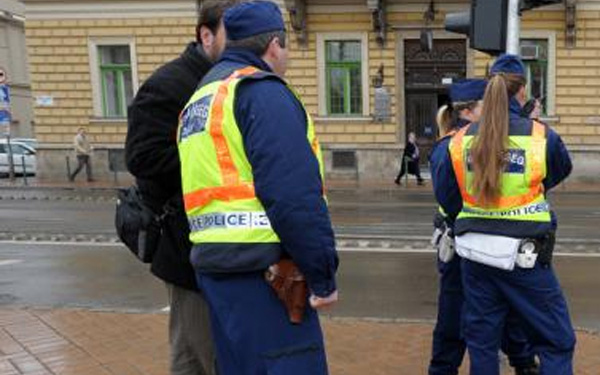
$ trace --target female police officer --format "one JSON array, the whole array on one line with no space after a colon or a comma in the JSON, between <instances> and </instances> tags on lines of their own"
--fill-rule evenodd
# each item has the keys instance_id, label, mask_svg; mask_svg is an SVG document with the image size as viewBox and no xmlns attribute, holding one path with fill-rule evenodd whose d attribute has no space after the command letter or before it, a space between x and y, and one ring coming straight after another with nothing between
<instances>
[{"instance_id":1,"label":"female police officer","mask_svg":"<svg viewBox=\"0 0 600 375\"><path fill-rule=\"evenodd\" d=\"M540 375L568 375L573 373L572 360L575 338L566 303L551 264L555 222L544 193L566 178L572 169L569 156L559 136L545 125L520 117L521 108L525 101L525 69L518 56L505 55L498 58L491 70L491 77L486 89L480 123L464 127L451 140L444 159L437 168L434 184L437 199L448 214L456 219L454 228L457 250L462 258L462 274L465 299L463 332L470 354L472 375L499 375L498 350L509 309L517 313L540 359Z\"/></svg>"},{"instance_id":2,"label":"female police officer","mask_svg":"<svg viewBox=\"0 0 600 375\"><path fill-rule=\"evenodd\" d=\"M438 269L440 274L438 304L438 318L433 334L432 356L429 368L429 375L450 375L457 374L466 350L466 344L461 334L461 314L464 299L461 277L461 258L454 254L454 239L452 233L454 218L446 215L441 207L434 220L435 230L433 242L438 251ZM438 124L442 137L435 145L430 158L434 185L438 184L435 171L439 162L443 160L447 152L451 136L464 127L479 120L482 107L481 103L487 83L484 79L466 79L453 84L449 91L451 103L441 108L437 115ZM502 342L502 349L507 355L517 375L534 375L538 373L533 352L519 324L512 324L506 329Z\"/></svg>"}]
</instances>

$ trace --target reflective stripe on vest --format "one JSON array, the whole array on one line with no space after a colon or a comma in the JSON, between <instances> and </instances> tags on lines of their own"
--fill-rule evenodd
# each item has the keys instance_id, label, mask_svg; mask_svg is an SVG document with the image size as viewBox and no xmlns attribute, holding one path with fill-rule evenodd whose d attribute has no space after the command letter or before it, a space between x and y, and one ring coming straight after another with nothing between
<instances>
[{"instance_id":1,"label":"reflective stripe on vest","mask_svg":"<svg viewBox=\"0 0 600 375\"><path fill-rule=\"evenodd\" d=\"M211 243L276 243L280 240L272 228L261 203L256 196L253 181L252 168L246 156L242 138L233 110L237 85L244 79L250 77L257 79L272 75L251 66L233 72L229 77L203 86L193 95L182 113L178 136L178 145L181 161L184 202L191 230L190 239L194 244ZM318 161L322 179L323 177L323 164L319 144L315 136L314 125L307 112L307 139Z\"/></svg>"},{"instance_id":2,"label":"reflective stripe on vest","mask_svg":"<svg viewBox=\"0 0 600 375\"><path fill-rule=\"evenodd\" d=\"M537 122L533 122L531 136L509 136L510 143L519 145L523 154L522 177L515 177L505 172L502 177L501 195L492 207L481 207L471 188L473 173L468 170L469 160L468 156L474 140L474 136L466 135L470 126L462 128L450 141L449 148L455 174L463 201L463 209L457 218L474 218L543 221L550 221L550 211L544 196L544 187L542 182L546 174L546 148L545 127Z\"/></svg>"}]
</instances>

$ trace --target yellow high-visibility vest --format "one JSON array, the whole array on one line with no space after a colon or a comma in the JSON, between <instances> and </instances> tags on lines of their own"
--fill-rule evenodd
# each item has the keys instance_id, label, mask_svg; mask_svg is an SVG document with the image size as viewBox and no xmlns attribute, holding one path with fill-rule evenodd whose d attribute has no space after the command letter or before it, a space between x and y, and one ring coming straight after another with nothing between
<instances>
[{"instance_id":1,"label":"yellow high-visibility vest","mask_svg":"<svg viewBox=\"0 0 600 375\"><path fill-rule=\"evenodd\" d=\"M278 76L250 66L235 71L226 78L209 83L197 90L182 112L178 134L178 147L181 164L182 185L186 212L190 226L190 239L193 244L218 244L239 245L240 250L250 249L255 244L280 243L279 238L273 229L263 206L256 196L255 192L252 167L246 155L242 136L234 114L234 107L237 86L245 79L259 79ZM309 114L305 109L307 121L307 139L319 164L321 178L324 179L324 168L321 149L317 140L313 122Z\"/></svg>"},{"instance_id":2,"label":"yellow high-visibility vest","mask_svg":"<svg viewBox=\"0 0 600 375\"><path fill-rule=\"evenodd\" d=\"M546 176L546 144L545 127L540 123L533 121L532 134L523 136L509 135L509 149L507 153L507 166L515 166L517 170L512 170L508 168L503 172L499 199L490 207L480 207L475 193L472 188L474 175L470 166L470 152L474 139L474 135L469 133L470 126L463 127L450 141L449 148L454 170L459 187L463 202L463 207L457 218L457 222L464 219L499 220L543 222L551 222L550 207L545 198L543 180Z\"/></svg>"}]
</instances>

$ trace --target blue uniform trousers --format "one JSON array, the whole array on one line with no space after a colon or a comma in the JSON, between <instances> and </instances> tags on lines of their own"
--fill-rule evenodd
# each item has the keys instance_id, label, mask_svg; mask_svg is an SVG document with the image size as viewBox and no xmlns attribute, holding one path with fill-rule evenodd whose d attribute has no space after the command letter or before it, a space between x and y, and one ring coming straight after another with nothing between
<instances>
[{"instance_id":1,"label":"blue uniform trousers","mask_svg":"<svg viewBox=\"0 0 600 375\"><path fill-rule=\"evenodd\" d=\"M197 273L198 284L203 292L211 310L211 322L216 351L219 374L224 375L324 375L328 373L322 333L317 313L313 308L307 308L303 322L299 325L291 324L283 304L277 297L271 286L267 284L262 273L251 273L219 275L204 275Z\"/></svg>"},{"instance_id":2,"label":"blue uniform trousers","mask_svg":"<svg viewBox=\"0 0 600 375\"><path fill-rule=\"evenodd\" d=\"M440 274L440 280L438 302L438 314L437 321L433 334L432 356L429 368L429 375L456 375L461 364L466 350L466 343L461 332L462 314L464 299L461 275L461 258L457 254L450 262L444 263L438 260L438 270ZM534 365L535 361L533 350L520 326L516 320L515 314L509 314L508 319L513 321L506 324L502 344L502 351L508 355L511 367L526 367Z\"/></svg>"},{"instance_id":3,"label":"blue uniform trousers","mask_svg":"<svg viewBox=\"0 0 600 375\"><path fill-rule=\"evenodd\" d=\"M471 362L470 375L499 375L498 351L505 324L510 324L506 320L509 311L513 311L518 315L519 321L540 360L540 375L573 375L572 360L575 343L575 335L571 324L566 302L552 267L542 266L538 263L533 269L516 268L512 271L505 271L463 259L462 264L463 283L465 291L464 327L463 331L468 347Z\"/></svg>"}]
</instances>

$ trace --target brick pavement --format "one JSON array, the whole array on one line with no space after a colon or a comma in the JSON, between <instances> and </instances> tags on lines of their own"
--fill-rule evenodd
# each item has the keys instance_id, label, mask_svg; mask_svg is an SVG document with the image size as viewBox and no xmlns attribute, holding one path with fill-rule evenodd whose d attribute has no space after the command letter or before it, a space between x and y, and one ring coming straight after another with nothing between
<instances>
[{"instance_id":1,"label":"brick pavement","mask_svg":"<svg viewBox=\"0 0 600 375\"><path fill-rule=\"evenodd\" d=\"M32 310L4 308L0 310L0 375L166 375L168 366L167 317L163 314L144 314L101 312L81 310ZM323 322L327 342L330 370L331 375L412 375L425 374L430 349L431 323L397 323L325 318ZM574 373L578 375L600 375L600 335L579 331ZM467 374L464 364L460 375ZM504 375L512 373L505 369Z\"/></svg>"}]
</instances>

